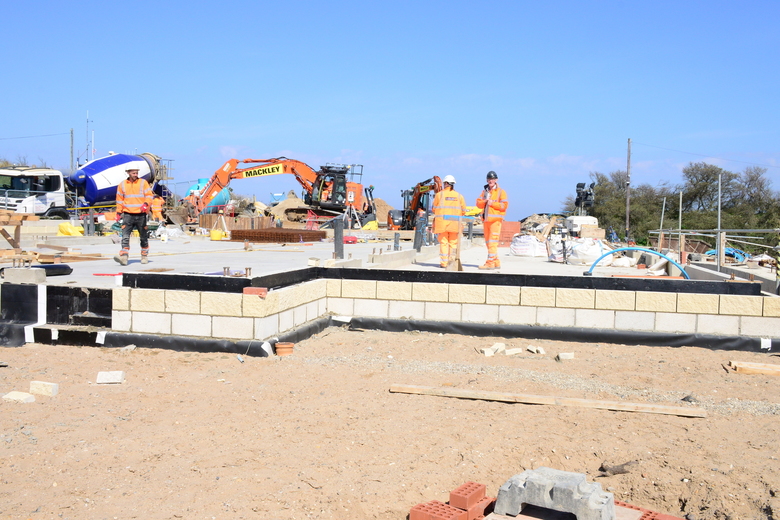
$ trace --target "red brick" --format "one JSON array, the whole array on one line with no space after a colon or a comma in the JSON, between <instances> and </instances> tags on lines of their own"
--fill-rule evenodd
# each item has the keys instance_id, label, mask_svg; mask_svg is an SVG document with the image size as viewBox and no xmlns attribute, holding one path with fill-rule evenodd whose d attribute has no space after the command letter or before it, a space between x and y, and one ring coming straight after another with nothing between
<instances>
[{"instance_id":1,"label":"red brick","mask_svg":"<svg viewBox=\"0 0 780 520\"><path fill-rule=\"evenodd\" d=\"M484 497L475 505L468 509L468 520L476 520L484 517L486 513L492 512L494 504L496 499L493 497Z\"/></svg>"},{"instance_id":2,"label":"red brick","mask_svg":"<svg viewBox=\"0 0 780 520\"><path fill-rule=\"evenodd\" d=\"M410 510L409 520L467 520L468 514L467 512L435 500L416 505Z\"/></svg>"},{"instance_id":3,"label":"red brick","mask_svg":"<svg viewBox=\"0 0 780 520\"><path fill-rule=\"evenodd\" d=\"M486 485L473 482L466 482L452 491L451 490L449 504L454 507L465 510L469 510L473 506L485 497L486 489Z\"/></svg>"},{"instance_id":4,"label":"red brick","mask_svg":"<svg viewBox=\"0 0 780 520\"><path fill-rule=\"evenodd\" d=\"M243 290L243 294L248 295L256 295L263 299L267 297L268 290L267 288L257 287L244 287Z\"/></svg>"}]
</instances>

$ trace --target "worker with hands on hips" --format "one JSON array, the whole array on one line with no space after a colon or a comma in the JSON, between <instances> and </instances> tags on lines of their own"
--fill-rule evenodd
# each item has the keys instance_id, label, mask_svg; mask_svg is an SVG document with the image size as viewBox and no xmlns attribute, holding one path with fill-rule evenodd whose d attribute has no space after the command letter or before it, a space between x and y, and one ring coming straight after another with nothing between
<instances>
[{"instance_id":1,"label":"worker with hands on hips","mask_svg":"<svg viewBox=\"0 0 780 520\"><path fill-rule=\"evenodd\" d=\"M437 234L439 242L440 266L445 269L449 263L456 260L455 256L461 232L459 218L465 214L466 206L464 197L454 190L455 178L451 175L446 175L443 180L443 189L435 194L433 205L434 222L433 227L433 233Z\"/></svg>"},{"instance_id":2,"label":"worker with hands on hips","mask_svg":"<svg viewBox=\"0 0 780 520\"><path fill-rule=\"evenodd\" d=\"M489 171L486 176L487 184L485 185L481 196L477 199L476 204L482 211L483 229L484 237L488 252L487 260L485 264L478 267L481 269L496 269L500 268L500 261L498 257L498 247L501 229L508 205L507 195L505 191L498 186L498 175L493 171Z\"/></svg>"},{"instance_id":3,"label":"worker with hands on hips","mask_svg":"<svg viewBox=\"0 0 780 520\"><path fill-rule=\"evenodd\" d=\"M153 195L149 184L145 179L139 178L139 168L127 168L128 178L118 185L116 197L117 207L117 221L121 223L122 236L120 253L113 259L121 265L127 266L129 257L129 243L133 230L137 230L140 236L141 254L141 264L147 264L149 251L147 218Z\"/></svg>"}]
</instances>

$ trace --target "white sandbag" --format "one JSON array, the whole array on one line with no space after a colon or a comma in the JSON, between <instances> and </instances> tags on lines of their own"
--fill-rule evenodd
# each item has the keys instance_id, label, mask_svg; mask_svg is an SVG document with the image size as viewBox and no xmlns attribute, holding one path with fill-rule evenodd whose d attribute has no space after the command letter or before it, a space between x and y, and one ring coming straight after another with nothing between
<instances>
[{"instance_id":1,"label":"white sandbag","mask_svg":"<svg viewBox=\"0 0 780 520\"><path fill-rule=\"evenodd\" d=\"M538 240L534 235L515 235L510 245L510 253L515 256L532 257L542 257L547 255L547 250L544 244Z\"/></svg>"},{"instance_id":2,"label":"white sandbag","mask_svg":"<svg viewBox=\"0 0 780 520\"><path fill-rule=\"evenodd\" d=\"M613 258L611 265L613 267L635 267L638 259L626 256L621 256L623 257Z\"/></svg>"},{"instance_id":3,"label":"white sandbag","mask_svg":"<svg viewBox=\"0 0 780 520\"><path fill-rule=\"evenodd\" d=\"M574 265L591 265L600 257L613 249L599 240L590 238L579 238L571 240L571 252L567 254L567 263ZM611 265L613 258L611 254L599 261L598 266L602 267Z\"/></svg>"}]
</instances>

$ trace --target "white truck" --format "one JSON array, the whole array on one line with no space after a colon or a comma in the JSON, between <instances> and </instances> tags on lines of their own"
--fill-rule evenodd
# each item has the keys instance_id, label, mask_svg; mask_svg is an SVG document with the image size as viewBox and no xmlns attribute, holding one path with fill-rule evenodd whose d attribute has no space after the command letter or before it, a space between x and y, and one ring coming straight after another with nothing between
<instances>
[{"instance_id":1,"label":"white truck","mask_svg":"<svg viewBox=\"0 0 780 520\"><path fill-rule=\"evenodd\" d=\"M65 182L63 174L58 170L47 168L40 168L25 166L9 166L0 168L0 210L6 210L18 213L34 214L44 217L59 219L69 219Z\"/></svg>"}]
</instances>

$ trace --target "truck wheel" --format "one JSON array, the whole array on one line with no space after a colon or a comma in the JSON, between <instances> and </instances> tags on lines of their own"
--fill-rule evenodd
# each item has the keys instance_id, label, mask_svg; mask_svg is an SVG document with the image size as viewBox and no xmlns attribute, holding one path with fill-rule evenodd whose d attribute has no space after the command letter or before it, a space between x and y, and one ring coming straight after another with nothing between
<instances>
[{"instance_id":1,"label":"truck wheel","mask_svg":"<svg viewBox=\"0 0 780 520\"><path fill-rule=\"evenodd\" d=\"M67 220L70 218L68 212L63 209L54 209L54 210L47 211L47 213L43 216L53 219Z\"/></svg>"}]
</instances>

